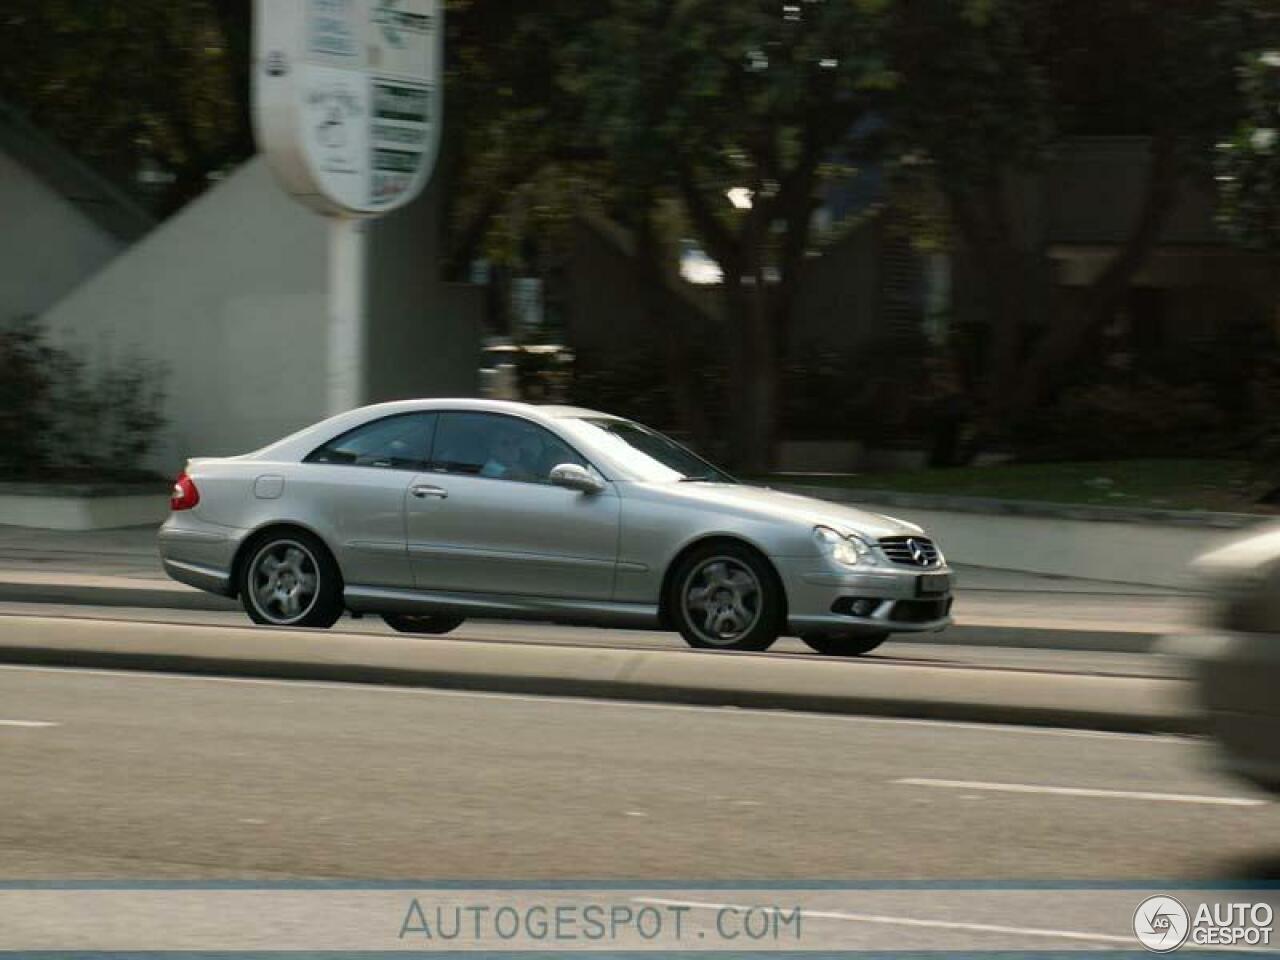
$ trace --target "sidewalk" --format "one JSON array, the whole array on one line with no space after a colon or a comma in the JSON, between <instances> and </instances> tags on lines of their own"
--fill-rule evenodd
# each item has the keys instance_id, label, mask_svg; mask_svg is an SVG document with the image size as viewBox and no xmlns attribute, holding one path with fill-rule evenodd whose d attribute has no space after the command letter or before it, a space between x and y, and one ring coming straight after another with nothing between
<instances>
[{"instance_id":1,"label":"sidewalk","mask_svg":"<svg viewBox=\"0 0 1280 960\"><path fill-rule=\"evenodd\" d=\"M1147 652L1157 636L1186 629L1198 620L1200 598L1166 588L1049 576L971 566L957 566L958 591L955 612L956 624L943 636L967 643ZM82 532L46 531L0 526L0 601L145 607L163 609L229 610L237 607L233 601L200 592L167 579L160 565L152 527Z\"/></svg>"}]
</instances>

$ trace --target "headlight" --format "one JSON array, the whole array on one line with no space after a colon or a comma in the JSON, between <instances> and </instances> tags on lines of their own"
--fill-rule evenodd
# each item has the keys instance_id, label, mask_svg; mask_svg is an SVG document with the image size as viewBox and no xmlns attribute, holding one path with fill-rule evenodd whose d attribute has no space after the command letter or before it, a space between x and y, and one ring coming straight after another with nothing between
<instances>
[{"instance_id":1,"label":"headlight","mask_svg":"<svg viewBox=\"0 0 1280 960\"><path fill-rule=\"evenodd\" d=\"M816 526L813 532L814 537L823 551L839 564L852 567L875 562L870 549L866 542L856 536L842 534L834 529L826 526Z\"/></svg>"}]
</instances>

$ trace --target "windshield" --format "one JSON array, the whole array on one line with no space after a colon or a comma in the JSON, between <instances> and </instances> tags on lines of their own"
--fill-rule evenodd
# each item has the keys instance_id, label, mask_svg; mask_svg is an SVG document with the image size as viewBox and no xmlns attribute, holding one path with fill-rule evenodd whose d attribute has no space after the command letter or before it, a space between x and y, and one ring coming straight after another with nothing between
<instances>
[{"instance_id":1,"label":"windshield","mask_svg":"<svg viewBox=\"0 0 1280 960\"><path fill-rule=\"evenodd\" d=\"M737 483L731 476L665 435L634 422L609 418L573 418L564 424L584 440L598 448L645 480L658 482L697 481Z\"/></svg>"}]
</instances>

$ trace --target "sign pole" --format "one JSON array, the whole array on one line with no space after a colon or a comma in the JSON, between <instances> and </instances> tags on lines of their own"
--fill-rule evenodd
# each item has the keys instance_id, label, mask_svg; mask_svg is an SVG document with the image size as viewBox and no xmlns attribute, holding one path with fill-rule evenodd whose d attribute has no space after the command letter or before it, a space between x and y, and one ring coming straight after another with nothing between
<instances>
[{"instance_id":1,"label":"sign pole","mask_svg":"<svg viewBox=\"0 0 1280 960\"><path fill-rule=\"evenodd\" d=\"M329 414L336 414L360 406L366 402L367 306L367 222L358 219L332 216L329 220L329 249L328 360L326 402Z\"/></svg>"},{"instance_id":2,"label":"sign pole","mask_svg":"<svg viewBox=\"0 0 1280 960\"><path fill-rule=\"evenodd\" d=\"M256 140L282 187L299 201L329 218L329 269L324 402L331 415L360 406L370 399L368 223L407 205L422 193L435 167L441 129L444 0L255 0L253 96Z\"/></svg>"}]
</instances>

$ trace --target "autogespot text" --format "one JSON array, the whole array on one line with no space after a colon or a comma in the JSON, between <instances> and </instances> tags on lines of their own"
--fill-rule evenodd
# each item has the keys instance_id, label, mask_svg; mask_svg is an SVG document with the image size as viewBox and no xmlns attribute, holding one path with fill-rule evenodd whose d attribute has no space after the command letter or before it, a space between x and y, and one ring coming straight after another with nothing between
<instances>
[{"instance_id":1,"label":"autogespot text","mask_svg":"<svg viewBox=\"0 0 1280 960\"><path fill-rule=\"evenodd\" d=\"M522 942L553 943L613 943L637 940L661 944L700 943L798 943L802 936L802 909L797 906L722 906L704 913L695 923L690 916L693 907L678 904L560 903L552 905L436 904L414 898L408 905L398 933L401 941L446 942L462 940L474 945Z\"/></svg>"}]
</instances>

